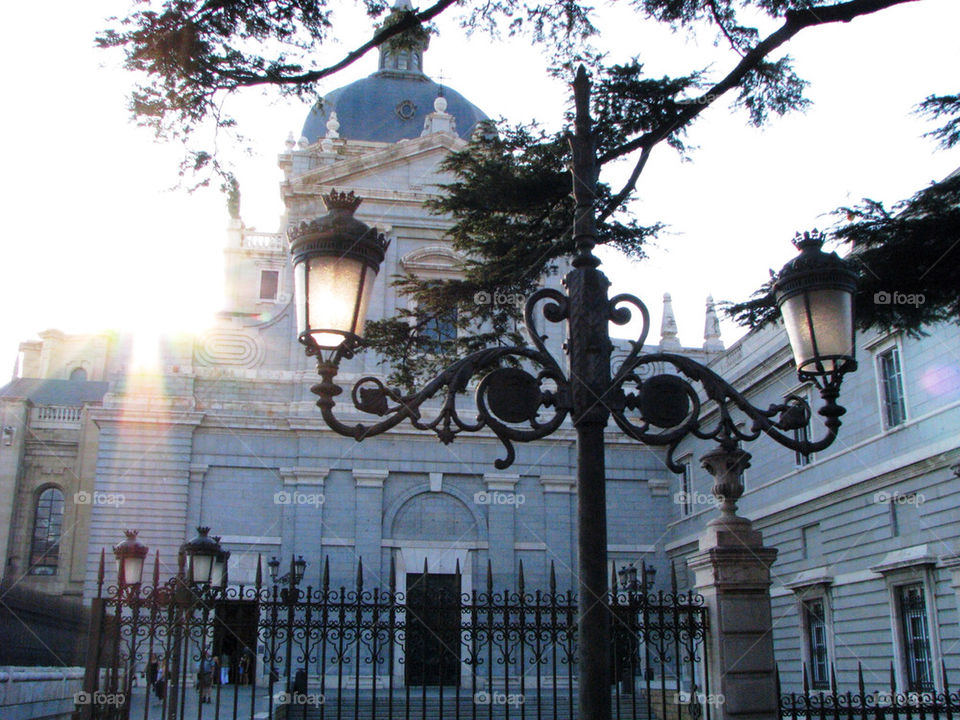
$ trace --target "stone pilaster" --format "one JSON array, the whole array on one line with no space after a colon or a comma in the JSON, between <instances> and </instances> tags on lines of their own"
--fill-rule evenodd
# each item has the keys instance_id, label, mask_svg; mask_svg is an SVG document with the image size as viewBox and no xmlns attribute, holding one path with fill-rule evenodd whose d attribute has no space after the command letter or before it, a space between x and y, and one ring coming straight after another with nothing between
<instances>
[{"instance_id":1,"label":"stone pilaster","mask_svg":"<svg viewBox=\"0 0 960 720\"><path fill-rule=\"evenodd\" d=\"M702 457L702 463L715 479L713 491L721 500L720 517L711 521L699 541L699 550L688 562L696 577L696 591L703 595L709 615L709 626L706 651L711 686L701 691L706 695L700 699L711 704L711 715L717 720L774 720L778 715L770 594L770 569L778 551L763 546L761 533L753 529L750 521L736 515L736 501L744 491L738 477L749 464L749 454L741 450L719 448Z\"/></svg>"},{"instance_id":2,"label":"stone pilaster","mask_svg":"<svg viewBox=\"0 0 960 720\"><path fill-rule=\"evenodd\" d=\"M358 557L363 559L365 568L375 574L365 573L369 586L375 586L381 577L385 581L388 576L389 568L380 568L382 539L383 495L384 484L389 474L388 469L353 469L352 472L356 485L355 540L355 551Z\"/></svg>"},{"instance_id":3,"label":"stone pilaster","mask_svg":"<svg viewBox=\"0 0 960 720\"><path fill-rule=\"evenodd\" d=\"M184 532L184 537L189 539L195 535L197 527L202 524L202 495L204 478L209 466L205 464L195 464L189 466L186 520Z\"/></svg>"},{"instance_id":4,"label":"stone pilaster","mask_svg":"<svg viewBox=\"0 0 960 720\"><path fill-rule=\"evenodd\" d=\"M28 400L11 398L0 400L0 564L0 582L9 570L8 559L13 553L8 545L14 510L19 505L16 501L24 451L29 408ZM28 558L20 558L16 568L22 571L30 564ZM24 514L29 515L33 509L27 509Z\"/></svg>"},{"instance_id":5,"label":"stone pilaster","mask_svg":"<svg viewBox=\"0 0 960 720\"><path fill-rule=\"evenodd\" d=\"M564 590L575 587L575 581L571 570L576 560L573 548L575 535L575 506L576 478L572 475L558 476L541 476L540 481L542 489L545 515L548 520L545 527L545 537L547 552L547 566L553 561L557 576L557 590Z\"/></svg>"},{"instance_id":6,"label":"stone pilaster","mask_svg":"<svg viewBox=\"0 0 960 720\"><path fill-rule=\"evenodd\" d=\"M302 554L308 558L314 558L322 543L324 508L324 493L325 479L329 472L329 468L299 467L281 468L280 473L284 482L283 500L289 500L282 509L282 527L281 531L283 556L279 558L284 568L291 554Z\"/></svg>"},{"instance_id":7,"label":"stone pilaster","mask_svg":"<svg viewBox=\"0 0 960 720\"><path fill-rule=\"evenodd\" d=\"M515 555L515 530L517 507L516 485L519 481L519 475L484 473L484 482L487 491L475 495L475 502L486 505L488 515L489 557L495 559L492 565L494 587L498 589L514 589L515 577L514 559Z\"/></svg>"}]
</instances>

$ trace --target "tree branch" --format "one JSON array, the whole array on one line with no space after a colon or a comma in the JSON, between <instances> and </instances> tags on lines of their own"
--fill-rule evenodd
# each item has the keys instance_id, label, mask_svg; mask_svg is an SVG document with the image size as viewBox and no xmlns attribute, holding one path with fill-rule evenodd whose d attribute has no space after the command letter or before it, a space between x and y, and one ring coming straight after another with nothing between
<instances>
[{"instance_id":1,"label":"tree branch","mask_svg":"<svg viewBox=\"0 0 960 720\"><path fill-rule=\"evenodd\" d=\"M747 74L756 68L772 52L805 28L837 22L848 22L852 19L894 6L919 0L850 0L849 2L800 10L790 10L785 13L783 25L746 54L731 72L698 98L691 101L675 120L654 129L637 138L611 150L599 158L600 165L641 148L651 148L666 138L677 129L689 123L727 91L736 87Z\"/></svg>"},{"instance_id":2,"label":"tree branch","mask_svg":"<svg viewBox=\"0 0 960 720\"><path fill-rule=\"evenodd\" d=\"M643 170L652 150L652 146L644 148L628 180L621 190L613 197L602 212L597 219L598 223L606 220L624 201L635 188L638 179Z\"/></svg>"},{"instance_id":3,"label":"tree branch","mask_svg":"<svg viewBox=\"0 0 960 720\"><path fill-rule=\"evenodd\" d=\"M374 34L373 38L349 53L336 63L325 68L290 76L264 75L255 75L236 80L236 86L254 86L264 84L282 85L311 83L333 74L349 66L368 52L391 38L435 17L457 2L457 0L440 0L423 12L409 15L399 22L383 28Z\"/></svg>"}]
</instances>

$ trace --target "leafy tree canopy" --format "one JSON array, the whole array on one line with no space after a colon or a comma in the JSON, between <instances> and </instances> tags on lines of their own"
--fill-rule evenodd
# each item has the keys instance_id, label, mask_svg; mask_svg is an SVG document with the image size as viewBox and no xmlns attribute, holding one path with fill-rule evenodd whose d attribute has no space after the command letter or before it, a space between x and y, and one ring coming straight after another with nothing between
<instances>
[{"instance_id":1,"label":"leafy tree canopy","mask_svg":"<svg viewBox=\"0 0 960 720\"><path fill-rule=\"evenodd\" d=\"M600 182L598 192L599 240L637 258L644 257L644 244L662 228L656 221L644 226L628 214L628 204L651 153L660 143L687 154L686 133L706 109L726 95L756 125L807 105L804 82L781 47L796 35L823 25L842 23L916 0L628 0L638 22L658 22L678 31L712 32L730 55L729 66L720 70L690 67L682 55L676 57L677 73L654 78L639 61L608 63L592 5L574 0L541 3L536 0L439 0L423 10L400 6L391 10L383 0L362 0L362 7L379 24L371 39L325 67L313 63L334 30L334 3L322 0L137 0L129 16L114 19L96 40L102 48L118 48L138 79L131 94L131 110L137 121L152 128L159 137L183 142L188 150L181 172L222 176L229 191L232 178L211 150L196 143L201 127L232 128L236 121L221 112L224 97L247 88L274 87L284 94L311 97L315 82L343 69L379 45L412 43L433 30L428 24L443 13L455 15L463 31L526 38L542 47L552 60L552 73L570 79L574 65L584 63L594 75L594 137L602 180L604 167L622 159L633 166L625 183L616 188ZM395 280L414 300L418 313L368 324L367 338L392 364L395 380L409 386L456 355L484 344L515 341L519 303L474 302L478 293L519 298L529 293L571 248L570 150L565 133L547 133L535 124L501 125L496 130L474 138L468 147L445 160L456 179L430 207L453 218L452 243L467 257L463 281L425 282L409 275ZM927 242L927 274L917 270L917 283L932 281L948 271L934 257L958 228L926 212L951 212L950 183L927 190L896 209L869 202L848 212L855 221L834 234L857 248L860 261L880 278L901 277L904 247ZM960 142L960 97L931 95L918 106L921 113L943 124L930 134L946 148ZM860 316L862 323L919 323L955 314L957 299L933 292L924 307L891 315L876 307ZM771 317L768 287L750 301L730 308L735 318L753 325ZM442 317L472 331L452 340L423 347L423 328Z\"/></svg>"}]
</instances>

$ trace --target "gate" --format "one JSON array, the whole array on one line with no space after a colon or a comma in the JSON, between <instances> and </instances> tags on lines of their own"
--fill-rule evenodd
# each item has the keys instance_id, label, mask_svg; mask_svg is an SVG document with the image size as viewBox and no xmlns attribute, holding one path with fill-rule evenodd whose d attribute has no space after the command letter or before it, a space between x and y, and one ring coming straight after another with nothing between
<instances>
[{"instance_id":1,"label":"gate","mask_svg":"<svg viewBox=\"0 0 960 720\"><path fill-rule=\"evenodd\" d=\"M104 589L103 556L93 609L84 690L77 698L76 720L264 720L340 720L524 718L571 720L577 717L576 636L577 604L573 591L558 591L552 567L548 590L526 591L521 564L516 590L495 591L488 562L486 590L463 593L459 568L451 575L411 574L405 592L398 590L392 572L387 588L366 589L360 565L354 586L331 587L327 561L319 587L265 585L260 566L253 586L200 587L187 582L182 573L161 585L157 558L151 586ZM701 595L677 592L674 578L672 591L646 592L647 588L613 589L608 598L611 622L611 699L615 718L622 720L695 720L711 710L704 702L706 612ZM212 664L212 688L204 691L197 675L204 657Z\"/></svg>"}]
</instances>

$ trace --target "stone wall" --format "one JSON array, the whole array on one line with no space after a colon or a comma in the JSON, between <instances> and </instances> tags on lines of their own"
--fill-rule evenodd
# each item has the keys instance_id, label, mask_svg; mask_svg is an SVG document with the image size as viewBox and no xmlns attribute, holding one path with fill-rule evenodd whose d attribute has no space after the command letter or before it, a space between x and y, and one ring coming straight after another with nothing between
<instances>
[{"instance_id":1,"label":"stone wall","mask_svg":"<svg viewBox=\"0 0 960 720\"><path fill-rule=\"evenodd\" d=\"M0 716L5 720L68 720L74 711L76 696L81 692L84 672L83 667L24 667L0 666Z\"/></svg>"}]
</instances>

